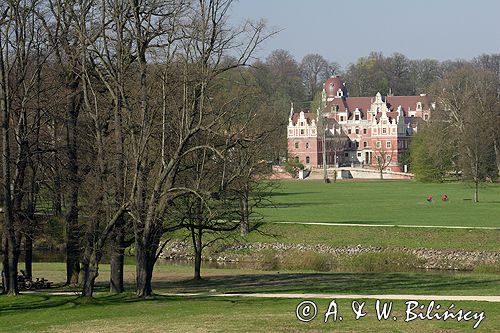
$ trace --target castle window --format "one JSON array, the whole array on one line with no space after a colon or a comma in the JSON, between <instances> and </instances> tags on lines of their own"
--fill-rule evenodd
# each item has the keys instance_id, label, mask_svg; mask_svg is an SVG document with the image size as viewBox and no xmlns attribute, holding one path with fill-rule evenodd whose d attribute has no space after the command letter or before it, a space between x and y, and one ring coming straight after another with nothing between
<instances>
[{"instance_id":1,"label":"castle window","mask_svg":"<svg viewBox=\"0 0 500 333\"><path fill-rule=\"evenodd\" d=\"M351 129L348 129L348 134L351 134L352 133Z\"/></svg>"},{"instance_id":2,"label":"castle window","mask_svg":"<svg viewBox=\"0 0 500 333\"><path fill-rule=\"evenodd\" d=\"M363 134L367 134L367 129L365 129L367 128L363 129Z\"/></svg>"},{"instance_id":3,"label":"castle window","mask_svg":"<svg viewBox=\"0 0 500 333\"><path fill-rule=\"evenodd\" d=\"M391 148L391 143L392 142L388 141L386 143L386 148Z\"/></svg>"},{"instance_id":4,"label":"castle window","mask_svg":"<svg viewBox=\"0 0 500 333\"><path fill-rule=\"evenodd\" d=\"M342 116L340 116L340 120L341 122L344 121L344 117Z\"/></svg>"},{"instance_id":5,"label":"castle window","mask_svg":"<svg viewBox=\"0 0 500 333\"><path fill-rule=\"evenodd\" d=\"M299 148L299 144L297 141L295 144L295 148L298 149Z\"/></svg>"},{"instance_id":6,"label":"castle window","mask_svg":"<svg viewBox=\"0 0 500 333\"><path fill-rule=\"evenodd\" d=\"M359 134L359 128L356 128L355 131L356 134Z\"/></svg>"},{"instance_id":7,"label":"castle window","mask_svg":"<svg viewBox=\"0 0 500 333\"><path fill-rule=\"evenodd\" d=\"M300 122L300 126L304 126L304 122Z\"/></svg>"},{"instance_id":8,"label":"castle window","mask_svg":"<svg viewBox=\"0 0 500 333\"><path fill-rule=\"evenodd\" d=\"M424 116L424 120L428 121L426 120L428 120L428 116L426 113Z\"/></svg>"},{"instance_id":9,"label":"castle window","mask_svg":"<svg viewBox=\"0 0 500 333\"><path fill-rule=\"evenodd\" d=\"M359 148L359 142L355 141L355 147L358 148Z\"/></svg>"},{"instance_id":10,"label":"castle window","mask_svg":"<svg viewBox=\"0 0 500 333\"><path fill-rule=\"evenodd\" d=\"M383 134L386 134L387 133L387 129L385 128L383 128L382 131Z\"/></svg>"},{"instance_id":11,"label":"castle window","mask_svg":"<svg viewBox=\"0 0 500 333\"><path fill-rule=\"evenodd\" d=\"M309 143L307 141L306 145L306 149L309 148Z\"/></svg>"},{"instance_id":12,"label":"castle window","mask_svg":"<svg viewBox=\"0 0 500 333\"><path fill-rule=\"evenodd\" d=\"M381 142L379 141L376 142L376 147L380 149L381 147Z\"/></svg>"},{"instance_id":13,"label":"castle window","mask_svg":"<svg viewBox=\"0 0 500 333\"><path fill-rule=\"evenodd\" d=\"M302 128L300 131L301 136L302 135L304 134L304 130Z\"/></svg>"},{"instance_id":14,"label":"castle window","mask_svg":"<svg viewBox=\"0 0 500 333\"><path fill-rule=\"evenodd\" d=\"M308 156L306 156L306 163L309 164L310 162L310 157Z\"/></svg>"},{"instance_id":15,"label":"castle window","mask_svg":"<svg viewBox=\"0 0 500 333\"><path fill-rule=\"evenodd\" d=\"M361 152L358 152L357 155L359 157L361 157Z\"/></svg>"},{"instance_id":16,"label":"castle window","mask_svg":"<svg viewBox=\"0 0 500 333\"><path fill-rule=\"evenodd\" d=\"M360 115L359 114L355 114L355 120L358 121L360 120Z\"/></svg>"},{"instance_id":17,"label":"castle window","mask_svg":"<svg viewBox=\"0 0 500 333\"><path fill-rule=\"evenodd\" d=\"M363 143L363 147L366 148L367 147L367 143L365 140Z\"/></svg>"}]
</instances>

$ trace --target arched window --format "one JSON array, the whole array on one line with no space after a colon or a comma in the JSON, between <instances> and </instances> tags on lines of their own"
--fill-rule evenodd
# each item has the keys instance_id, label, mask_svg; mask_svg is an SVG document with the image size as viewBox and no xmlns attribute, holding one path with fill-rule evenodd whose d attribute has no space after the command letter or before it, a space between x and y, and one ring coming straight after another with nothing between
<instances>
[{"instance_id":1,"label":"arched window","mask_svg":"<svg viewBox=\"0 0 500 333\"><path fill-rule=\"evenodd\" d=\"M299 148L299 144L297 141L295 144L295 148L298 149Z\"/></svg>"},{"instance_id":2,"label":"arched window","mask_svg":"<svg viewBox=\"0 0 500 333\"><path fill-rule=\"evenodd\" d=\"M309 148L309 143L307 141L306 145L306 149Z\"/></svg>"},{"instance_id":3,"label":"arched window","mask_svg":"<svg viewBox=\"0 0 500 333\"><path fill-rule=\"evenodd\" d=\"M309 164L310 162L310 157L308 156L306 156L306 163Z\"/></svg>"}]
</instances>

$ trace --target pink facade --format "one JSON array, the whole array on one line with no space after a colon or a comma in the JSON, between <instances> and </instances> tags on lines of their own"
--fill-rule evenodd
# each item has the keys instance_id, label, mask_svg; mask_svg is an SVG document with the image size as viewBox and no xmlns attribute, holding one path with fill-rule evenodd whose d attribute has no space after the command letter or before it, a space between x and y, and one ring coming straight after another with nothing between
<instances>
[{"instance_id":1,"label":"pink facade","mask_svg":"<svg viewBox=\"0 0 500 333\"><path fill-rule=\"evenodd\" d=\"M383 157L389 164L385 170L400 171L399 163L402 154L408 151L411 136L417 129L418 123L429 119L432 107L426 95L414 96L383 96L379 93L373 97L348 97L348 93L345 85L339 77L332 77L325 82L323 94L323 112L310 113L306 111L295 112L292 105L287 131L289 156L297 158L308 167L318 167L323 165L323 140L326 144L326 164L331 165L360 165L376 167L378 158ZM318 118L318 113L324 118Z\"/></svg>"}]
</instances>

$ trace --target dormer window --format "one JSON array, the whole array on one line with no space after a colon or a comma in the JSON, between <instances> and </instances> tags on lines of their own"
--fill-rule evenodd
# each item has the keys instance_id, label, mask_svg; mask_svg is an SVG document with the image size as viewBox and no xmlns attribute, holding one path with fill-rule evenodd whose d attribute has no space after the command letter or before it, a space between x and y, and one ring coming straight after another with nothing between
<instances>
[{"instance_id":1,"label":"dormer window","mask_svg":"<svg viewBox=\"0 0 500 333\"><path fill-rule=\"evenodd\" d=\"M358 121L360 120L360 116L359 113L356 113L355 116L355 120Z\"/></svg>"},{"instance_id":2,"label":"dormer window","mask_svg":"<svg viewBox=\"0 0 500 333\"><path fill-rule=\"evenodd\" d=\"M420 111L422 110L422 103L420 102L417 103L417 108L416 109Z\"/></svg>"},{"instance_id":3,"label":"dormer window","mask_svg":"<svg viewBox=\"0 0 500 333\"><path fill-rule=\"evenodd\" d=\"M337 92L337 97L343 97L343 92L340 88Z\"/></svg>"}]
</instances>

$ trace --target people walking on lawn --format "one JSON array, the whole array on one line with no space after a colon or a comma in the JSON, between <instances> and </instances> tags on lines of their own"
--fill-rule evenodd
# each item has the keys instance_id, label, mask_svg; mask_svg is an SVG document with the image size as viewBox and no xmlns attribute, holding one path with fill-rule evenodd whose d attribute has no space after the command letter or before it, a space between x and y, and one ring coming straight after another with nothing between
<instances>
[{"instance_id":1,"label":"people walking on lawn","mask_svg":"<svg viewBox=\"0 0 500 333\"><path fill-rule=\"evenodd\" d=\"M431 203L433 198L431 194L430 196L428 196L426 200L427 200L427 202Z\"/></svg>"},{"instance_id":2,"label":"people walking on lawn","mask_svg":"<svg viewBox=\"0 0 500 333\"><path fill-rule=\"evenodd\" d=\"M446 194L445 193L442 199L443 202L447 202L448 200L448 198Z\"/></svg>"}]
</instances>

